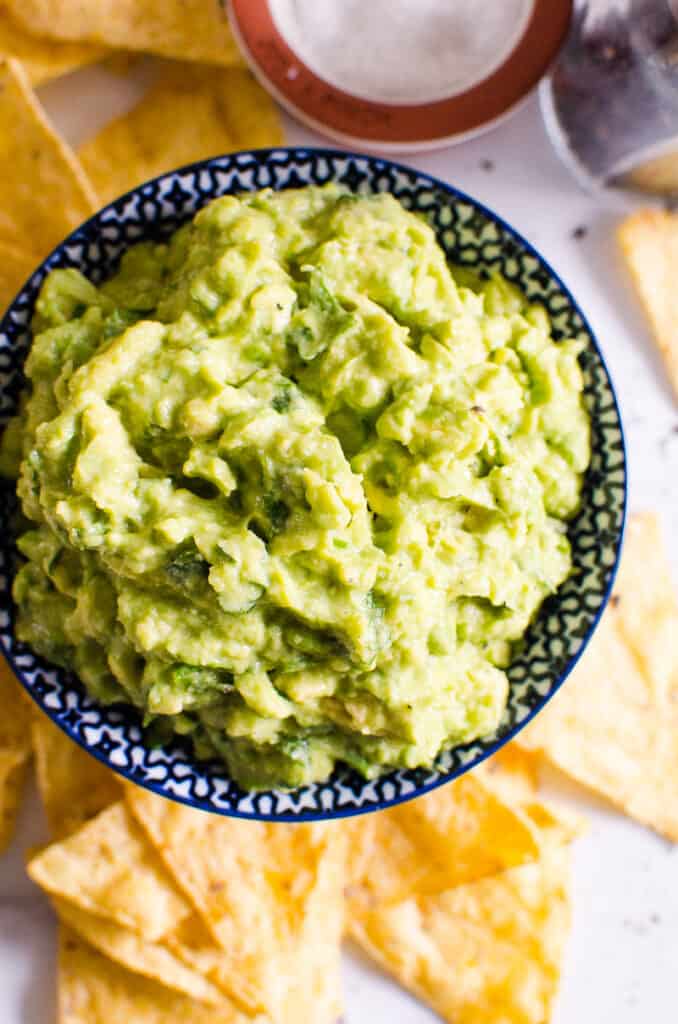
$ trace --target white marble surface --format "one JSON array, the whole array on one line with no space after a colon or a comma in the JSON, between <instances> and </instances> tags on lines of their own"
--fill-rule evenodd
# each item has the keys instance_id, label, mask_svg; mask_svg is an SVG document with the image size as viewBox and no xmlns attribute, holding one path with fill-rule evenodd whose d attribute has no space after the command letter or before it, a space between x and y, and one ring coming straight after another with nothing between
<instances>
[{"instance_id":1,"label":"white marble surface","mask_svg":"<svg viewBox=\"0 0 678 1024\"><path fill-rule=\"evenodd\" d=\"M408 162L465 189L513 223L549 259L573 291L593 324L617 386L627 431L631 482L630 509L652 508L661 511L678 579L678 404L674 403L627 279L614 240L614 224L631 201L585 195L558 162L545 135L534 96L516 115L484 137L435 154L409 158ZM574 925L554 1024L675 1024L678 962L678 848L651 834L555 776L546 785L585 812L590 821L589 832L576 845L574 892ZM26 877L22 866L27 849L44 837L41 811L33 795L24 808L18 839L0 862L0 1003L2 1024L47 1024L54 1019L54 926L47 903ZM125 80L96 69L76 74L41 91L51 116L75 144L137 96L143 71ZM346 956L347 1022L354 1024L425 1024L437 1018L389 981L352 956ZM321 143L320 138L287 121L289 143ZM584 226L586 236L576 240L573 231Z\"/></svg>"}]
</instances>

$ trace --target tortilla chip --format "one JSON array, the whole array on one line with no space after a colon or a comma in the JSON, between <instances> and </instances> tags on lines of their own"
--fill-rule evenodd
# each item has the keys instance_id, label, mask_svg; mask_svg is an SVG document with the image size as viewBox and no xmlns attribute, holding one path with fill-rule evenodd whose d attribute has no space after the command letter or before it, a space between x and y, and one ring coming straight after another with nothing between
<instances>
[{"instance_id":1,"label":"tortilla chip","mask_svg":"<svg viewBox=\"0 0 678 1024\"><path fill-rule=\"evenodd\" d=\"M542 1024L549 1019L558 984L569 920L569 847L563 844L547 844L539 860L439 894L366 910L352 905L349 909L349 934L365 952L451 1024Z\"/></svg>"},{"instance_id":2,"label":"tortilla chip","mask_svg":"<svg viewBox=\"0 0 678 1024\"><path fill-rule=\"evenodd\" d=\"M369 904L401 901L411 896L439 892L538 858L540 851L539 838L529 817L517 806L511 806L480 773L472 772L417 799L357 821L353 824L350 843L349 872L351 896Z\"/></svg>"},{"instance_id":3,"label":"tortilla chip","mask_svg":"<svg viewBox=\"0 0 678 1024\"><path fill-rule=\"evenodd\" d=\"M35 86L68 73L78 68L99 60L108 52L104 48L85 44L56 42L52 39L38 37L28 32L13 19L6 3L0 3L0 57L17 58L22 62L31 83Z\"/></svg>"},{"instance_id":4,"label":"tortilla chip","mask_svg":"<svg viewBox=\"0 0 678 1024\"><path fill-rule=\"evenodd\" d=\"M57 1024L267 1024L266 1020L243 1016L231 1003L225 1001L217 1007L204 1005L176 993L162 985L139 974L131 973L80 940L74 932L63 925L59 931L58 1001Z\"/></svg>"},{"instance_id":5,"label":"tortilla chip","mask_svg":"<svg viewBox=\"0 0 678 1024\"><path fill-rule=\"evenodd\" d=\"M570 842L585 832L586 828L585 818L573 811L538 799L539 787L539 756L528 750L520 747L516 742L510 742L474 770L510 805L521 810L536 826L543 841L563 843Z\"/></svg>"},{"instance_id":6,"label":"tortilla chip","mask_svg":"<svg viewBox=\"0 0 678 1024\"><path fill-rule=\"evenodd\" d=\"M625 547L611 601L611 611L626 642L638 660L659 699L678 698L678 599L671 575L668 557L658 517L650 513L634 515L627 524Z\"/></svg>"},{"instance_id":7,"label":"tortilla chip","mask_svg":"<svg viewBox=\"0 0 678 1024\"><path fill-rule=\"evenodd\" d=\"M678 260L678 215L661 210L647 209L633 214L623 221L617 235L640 298L651 324L656 342L662 354L673 388L678 396L678 292L675 286L675 267Z\"/></svg>"},{"instance_id":8,"label":"tortilla chip","mask_svg":"<svg viewBox=\"0 0 678 1024\"><path fill-rule=\"evenodd\" d=\"M538 759L528 751L513 743L508 743L495 754L483 762L473 771L480 775L485 783L490 785L509 805L516 806L531 802L536 798L539 786L538 773Z\"/></svg>"},{"instance_id":9,"label":"tortilla chip","mask_svg":"<svg viewBox=\"0 0 678 1024\"><path fill-rule=\"evenodd\" d=\"M0 701L4 710L0 721L0 853L9 845L13 837L31 753L30 718L30 701L4 658L0 655Z\"/></svg>"},{"instance_id":10,"label":"tortilla chip","mask_svg":"<svg viewBox=\"0 0 678 1024\"><path fill-rule=\"evenodd\" d=\"M228 69L187 64L172 64L163 68L158 79L138 105L128 113L114 120L82 147L79 154L84 167L102 202L106 203L144 181L180 166L202 159L242 149L279 145L282 141L281 127L275 106L266 93L247 70L239 68Z\"/></svg>"},{"instance_id":11,"label":"tortilla chip","mask_svg":"<svg viewBox=\"0 0 678 1024\"><path fill-rule=\"evenodd\" d=\"M49 720L45 714L36 708L31 723L31 728L38 786L52 835L55 839L62 839L76 832L82 825L121 797L122 787L116 775L82 749Z\"/></svg>"},{"instance_id":12,"label":"tortilla chip","mask_svg":"<svg viewBox=\"0 0 678 1024\"><path fill-rule=\"evenodd\" d=\"M39 262L34 252L27 247L21 247L0 238L0 316L2 316L6 309L16 296L23 284L27 281Z\"/></svg>"},{"instance_id":13,"label":"tortilla chip","mask_svg":"<svg viewBox=\"0 0 678 1024\"><path fill-rule=\"evenodd\" d=\"M30 758L32 747L30 726L32 702L17 679L5 658L0 655L0 701L3 711L0 721L0 751L15 755L20 761Z\"/></svg>"},{"instance_id":14,"label":"tortilla chip","mask_svg":"<svg viewBox=\"0 0 678 1024\"><path fill-rule=\"evenodd\" d=\"M668 560L653 516L642 516L630 521L618 580L612 598L591 643L561 691L514 742L538 752L577 781L598 792L631 816L678 841L678 656L675 649L678 630L678 605L668 577Z\"/></svg>"},{"instance_id":15,"label":"tortilla chip","mask_svg":"<svg viewBox=\"0 0 678 1024\"><path fill-rule=\"evenodd\" d=\"M220 818L168 801L138 787L126 786L127 801L178 885L188 897L220 949L218 954L194 921L187 921L168 941L173 951L210 978L218 987L250 1011L265 1009L277 1017L288 1002L298 997L289 990L294 971L307 972L306 995L316 986L331 1005L338 989L339 951L343 881L344 832L325 826L271 824ZM308 931L313 935L313 947L305 940Z\"/></svg>"},{"instance_id":16,"label":"tortilla chip","mask_svg":"<svg viewBox=\"0 0 678 1024\"><path fill-rule=\"evenodd\" d=\"M242 61L229 27L225 6L220 0L8 0L7 6L16 20L29 32L64 40L88 41L109 47L143 51L189 61L198 61L229 66Z\"/></svg>"},{"instance_id":17,"label":"tortilla chip","mask_svg":"<svg viewBox=\"0 0 678 1024\"><path fill-rule=\"evenodd\" d=\"M9 846L13 838L27 774L28 760L18 760L8 752L0 750L0 854Z\"/></svg>"},{"instance_id":18,"label":"tortilla chip","mask_svg":"<svg viewBox=\"0 0 678 1024\"><path fill-rule=\"evenodd\" d=\"M97 199L74 155L51 126L31 89L25 70L17 60L0 60L0 244L10 247L17 255L18 270L10 271L11 291L17 279L20 285L26 276L26 266L36 266L52 248L96 209Z\"/></svg>"},{"instance_id":19,"label":"tortilla chip","mask_svg":"<svg viewBox=\"0 0 678 1024\"><path fill-rule=\"evenodd\" d=\"M344 921L343 875L344 863L344 830L334 838L331 846L321 861L305 906L296 940L288 957L276 956L276 968L288 983L283 994L279 994L280 1003L274 1015L282 1021L312 1020L316 1024L334 1024L341 1012L340 945ZM211 981L227 996L233 991L233 966L231 958L216 944L200 916L196 914L182 922L174 934L167 937L166 944L177 956ZM250 1004L255 1001L250 995Z\"/></svg>"},{"instance_id":20,"label":"tortilla chip","mask_svg":"<svg viewBox=\"0 0 678 1024\"><path fill-rule=\"evenodd\" d=\"M162 944L147 942L135 932L106 919L84 911L59 898L51 900L62 923L96 949L129 970L159 982L169 988L211 1005L218 1005L223 1002L223 995L199 973L190 969Z\"/></svg>"},{"instance_id":21,"label":"tortilla chip","mask_svg":"<svg viewBox=\"0 0 678 1024\"><path fill-rule=\"evenodd\" d=\"M106 809L70 837L47 847L30 861L27 868L29 876L48 893L67 900L80 908L137 931L142 937L151 942L158 940L191 911L188 904L176 889L156 854L129 813L124 802L120 801Z\"/></svg>"}]
</instances>

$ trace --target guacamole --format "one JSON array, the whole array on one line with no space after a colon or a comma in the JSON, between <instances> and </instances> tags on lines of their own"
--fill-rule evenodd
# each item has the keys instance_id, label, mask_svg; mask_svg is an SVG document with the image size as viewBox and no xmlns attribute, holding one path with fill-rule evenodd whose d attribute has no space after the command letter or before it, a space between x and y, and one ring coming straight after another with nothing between
<instances>
[{"instance_id":1,"label":"guacamole","mask_svg":"<svg viewBox=\"0 0 678 1024\"><path fill-rule=\"evenodd\" d=\"M449 267L430 227L387 194L360 197L331 186L219 198L164 244L147 242L130 248L113 278L97 287L74 270L56 270L46 279L36 307L23 410L5 434L4 460L20 462L17 487L26 523L18 544L24 560L14 582L18 637L48 659L74 671L97 701L131 703L141 710L155 743L175 734L192 738L198 756L219 756L244 788L291 787L327 777L338 760L371 777L391 766L429 766L441 749L493 733L506 705L510 654L546 596L557 590L572 568L565 521L576 510L590 450L577 341L553 342L547 314L499 277L483 281Z\"/></svg>"}]
</instances>

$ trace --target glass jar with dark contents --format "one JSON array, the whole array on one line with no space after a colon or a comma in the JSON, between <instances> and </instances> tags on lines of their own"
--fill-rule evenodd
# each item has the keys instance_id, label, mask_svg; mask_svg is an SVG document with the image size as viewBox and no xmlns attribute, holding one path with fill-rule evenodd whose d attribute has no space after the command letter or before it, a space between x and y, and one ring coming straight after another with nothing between
<instances>
[{"instance_id":1,"label":"glass jar with dark contents","mask_svg":"<svg viewBox=\"0 0 678 1024\"><path fill-rule=\"evenodd\" d=\"M568 39L541 89L542 108L549 133L560 155L584 184L624 186L655 192L678 193L678 0L582 0L576 6Z\"/></svg>"}]
</instances>

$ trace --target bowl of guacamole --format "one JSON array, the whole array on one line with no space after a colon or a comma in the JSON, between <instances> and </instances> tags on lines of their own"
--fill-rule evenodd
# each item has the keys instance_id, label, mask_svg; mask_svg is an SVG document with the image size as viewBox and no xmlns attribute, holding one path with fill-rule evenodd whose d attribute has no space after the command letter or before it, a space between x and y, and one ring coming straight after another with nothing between
<instances>
[{"instance_id":1,"label":"bowl of guacamole","mask_svg":"<svg viewBox=\"0 0 678 1024\"><path fill-rule=\"evenodd\" d=\"M23 378L7 375L2 460L9 516L1 643L29 691L60 725L114 768L171 796L224 813L293 818L367 810L413 794L466 770L516 731L558 687L591 632L611 585L623 521L625 477L621 427L609 377L587 325L561 282L519 235L477 204L437 181L386 161L324 151L280 150L222 158L159 178L104 209L53 253L8 311L0 332L0 348Z\"/></svg>"}]
</instances>

